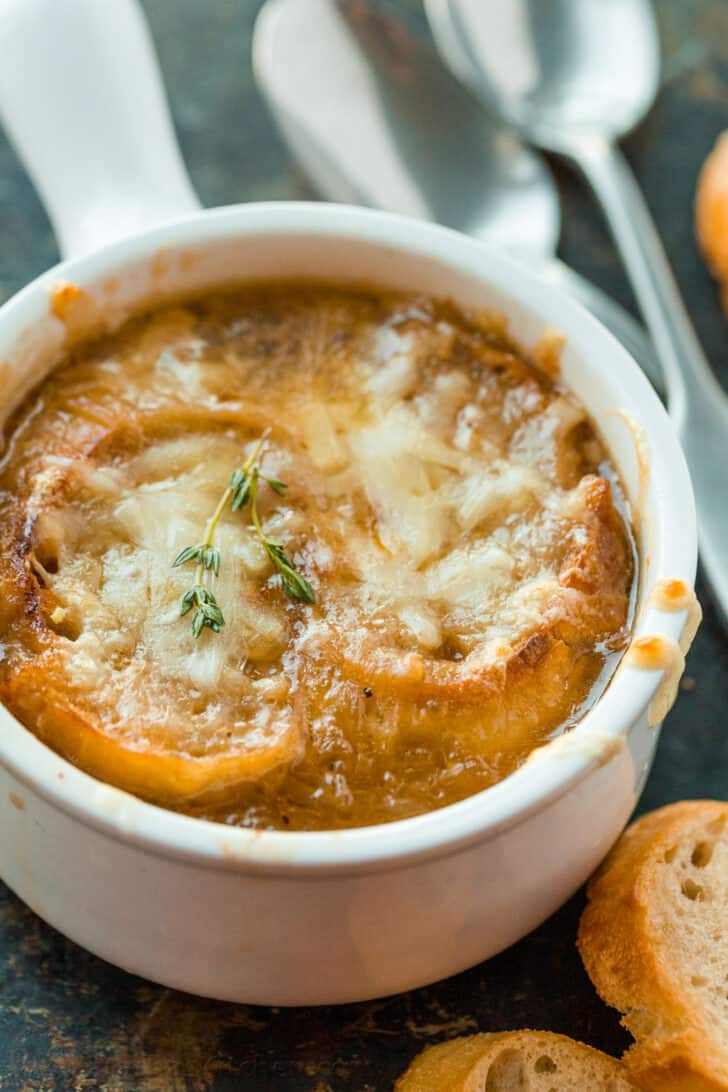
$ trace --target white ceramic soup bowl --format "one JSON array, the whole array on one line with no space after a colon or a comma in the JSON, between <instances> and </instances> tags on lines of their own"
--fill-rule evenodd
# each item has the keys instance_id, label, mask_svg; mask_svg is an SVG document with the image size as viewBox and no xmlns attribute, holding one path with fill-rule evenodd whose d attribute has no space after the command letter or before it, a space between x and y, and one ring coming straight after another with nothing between
<instances>
[{"instance_id":1,"label":"white ceramic soup bowl","mask_svg":"<svg viewBox=\"0 0 728 1092\"><path fill-rule=\"evenodd\" d=\"M688 612L667 609L650 594L662 579L693 584L696 564L695 514L689 478L672 426L639 368L614 339L578 305L462 235L402 218L348 207L273 203L189 213L66 262L27 287L0 310L0 415L3 419L59 359L66 330L49 308L49 295L60 280L75 283L110 324L154 301L246 280L320 278L342 284L363 282L451 297L464 307L492 307L507 314L515 338L532 345L548 325L564 333L563 378L589 409L608 445L633 505L641 547L641 573L635 635L657 636L678 659L649 671L624 660L606 692L571 733L537 751L521 769L487 791L433 813L383 826L324 833L254 832L196 820L157 808L89 777L54 753L0 707L0 871L5 882L39 915L70 938L116 965L171 987L231 1001L283 1005L357 1001L419 986L471 966L514 942L552 913L588 876L621 832L641 792L658 739L654 700L679 665L678 643ZM137 121L114 115L113 137L100 127L94 137L112 166L89 184L81 160L44 146L37 118L29 118L14 72L0 76L5 117L43 193L66 249L83 249L159 215L161 206L144 202L149 182ZM32 82L49 92L41 46L51 31L57 74L82 88L91 60L77 64L78 36L90 35L99 56L109 28L91 22L95 0L20 0L0 33L33 42ZM176 157L138 14L132 6L116 4L115 46L121 69L104 57L104 77L111 86L133 59L155 135L151 155L155 182L168 181L166 215L192 207L193 199ZM93 103L74 119L72 136L88 136ZM73 41L65 35L71 11L85 15ZM126 143L121 158L109 143ZM59 56L78 72L58 68Z\"/></svg>"}]
</instances>

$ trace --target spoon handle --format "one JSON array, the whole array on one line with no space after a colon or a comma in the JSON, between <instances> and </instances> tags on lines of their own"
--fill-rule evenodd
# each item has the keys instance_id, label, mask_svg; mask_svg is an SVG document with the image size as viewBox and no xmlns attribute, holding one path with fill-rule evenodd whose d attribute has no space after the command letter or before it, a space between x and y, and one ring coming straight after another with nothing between
<instances>
[{"instance_id":1,"label":"spoon handle","mask_svg":"<svg viewBox=\"0 0 728 1092\"><path fill-rule=\"evenodd\" d=\"M709 366L690 321L656 229L643 196L630 169L618 148L605 139L591 138L569 150L591 184L600 201L619 248L664 371L670 414L678 430L691 474L697 506L702 560L726 621L728 616L728 398Z\"/></svg>"},{"instance_id":2,"label":"spoon handle","mask_svg":"<svg viewBox=\"0 0 728 1092\"><path fill-rule=\"evenodd\" d=\"M629 166L617 146L605 139L592 137L578 143L572 152L600 201L623 259L637 299L654 342L665 376L671 415L680 430L695 388L720 389L700 347L673 276L662 244L643 196Z\"/></svg>"}]
</instances>

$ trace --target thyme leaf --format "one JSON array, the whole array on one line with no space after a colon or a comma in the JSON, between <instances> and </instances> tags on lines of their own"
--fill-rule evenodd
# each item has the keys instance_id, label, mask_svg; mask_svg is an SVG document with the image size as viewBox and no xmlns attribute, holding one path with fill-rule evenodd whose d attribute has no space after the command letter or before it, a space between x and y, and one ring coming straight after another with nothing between
<instances>
[{"instance_id":1,"label":"thyme leaf","mask_svg":"<svg viewBox=\"0 0 728 1092\"><path fill-rule=\"evenodd\" d=\"M283 540L266 534L261 525L257 509L258 484L261 479L258 470L254 467L251 473L250 492L250 501L251 517L255 531L275 569L281 574L281 587L285 594L294 601L301 601L311 604L315 603L315 593L311 585L302 574L298 572L292 560L286 555ZM274 487L271 479L262 478L277 494L281 491ZM285 490L285 484L276 481L275 485Z\"/></svg>"},{"instance_id":2,"label":"thyme leaf","mask_svg":"<svg viewBox=\"0 0 728 1092\"><path fill-rule=\"evenodd\" d=\"M217 633L225 623L223 615L212 592L206 586L195 584L190 590L183 595L180 601L180 615L184 617L191 609L195 608L192 620L192 634L197 640L205 627Z\"/></svg>"},{"instance_id":3,"label":"thyme leaf","mask_svg":"<svg viewBox=\"0 0 728 1092\"><path fill-rule=\"evenodd\" d=\"M177 556L172 563L173 567L178 567L191 561L195 561L201 564L204 570L208 571L212 569L217 577L219 574L221 558L219 549L211 545L202 544L194 547L189 546L184 548Z\"/></svg>"}]
</instances>

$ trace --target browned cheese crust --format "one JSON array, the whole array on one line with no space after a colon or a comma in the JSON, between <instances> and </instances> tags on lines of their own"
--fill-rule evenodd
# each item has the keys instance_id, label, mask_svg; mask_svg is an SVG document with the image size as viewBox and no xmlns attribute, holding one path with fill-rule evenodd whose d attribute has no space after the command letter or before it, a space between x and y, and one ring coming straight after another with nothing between
<instances>
[{"instance_id":1,"label":"browned cheese crust","mask_svg":"<svg viewBox=\"0 0 728 1092\"><path fill-rule=\"evenodd\" d=\"M624 1013L623 1022L636 1040L623 1059L640 1086L656 1092L724 1092L728 1089L728 804L711 801L689 801L668 806L642 817L625 832L589 885L589 902L581 920L578 945L587 971L604 1000Z\"/></svg>"},{"instance_id":2,"label":"browned cheese crust","mask_svg":"<svg viewBox=\"0 0 728 1092\"><path fill-rule=\"evenodd\" d=\"M170 307L129 322L116 335L76 350L9 421L0 476L0 697L40 738L89 773L154 802L232 823L284 829L354 826L417 814L468 796L507 775L552 734L573 722L598 693L625 644L633 567L629 534L615 505L606 452L578 401L507 338L501 323L469 318L445 302L300 286L256 288ZM226 512L216 533L223 564L213 588L227 621L220 635L206 630L196 643L177 606L193 571L170 566L180 548L198 543L228 479L267 429L261 472L287 482L285 498L261 488L260 513L266 533L277 536L317 593L313 606L288 600L244 513Z\"/></svg>"}]
</instances>

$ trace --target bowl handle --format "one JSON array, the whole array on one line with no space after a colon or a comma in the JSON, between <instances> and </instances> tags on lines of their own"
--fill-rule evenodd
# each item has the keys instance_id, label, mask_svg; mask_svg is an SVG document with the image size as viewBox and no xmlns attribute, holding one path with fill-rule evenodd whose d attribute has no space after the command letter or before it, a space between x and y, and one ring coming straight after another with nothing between
<instances>
[{"instance_id":1,"label":"bowl handle","mask_svg":"<svg viewBox=\"0 0 728 1092\"><path fill-rule=\"evenodd\" d=\"M63 256L75 256L200 207L180 156L150 34L137 0L3 0L0 15L0 116L47 209Z\"/></svg>"}]
</instances>

